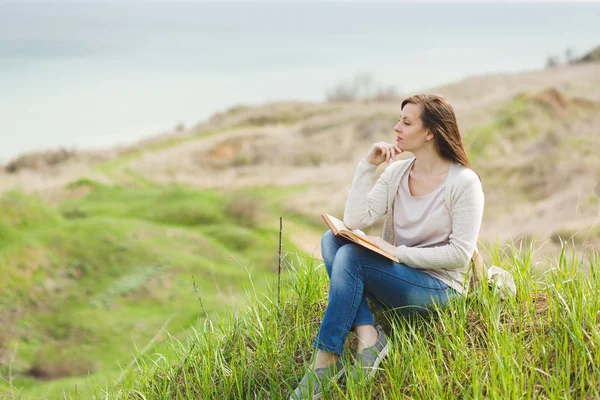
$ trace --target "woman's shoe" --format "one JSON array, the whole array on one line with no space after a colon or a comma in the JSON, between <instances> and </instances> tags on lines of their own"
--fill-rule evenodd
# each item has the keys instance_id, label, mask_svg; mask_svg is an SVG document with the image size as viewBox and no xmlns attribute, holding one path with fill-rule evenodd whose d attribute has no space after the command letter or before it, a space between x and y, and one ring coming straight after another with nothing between
<instances>
[{"instance_id":1,"label":"woman's shoe","mask_svg":"<svg viewBox=\"0 0 600 400\"><path fill-rule=\"evenodd\" d=\"M323 389L328 387L339 379L343 374L345 369L342 362L339 358L336 363L330 366L313 370L309 369L301 380L294 392L290 397L290 400L316 400L321 399L323 393Z\"/></svg>"},{"instance_id":2,"label":"woman's shoe","mask_svg":"<svg viewBox=\"0 0 600 400\"><path fill-rule=\"evenodd\" d=\"M378 333L378 339L374 345L363 350L363 352L356 354L355 363L348 371L348 375L352 377L355 383L361 378L368 380L373 378L378 370L379 365L388 354L391 347L391 343L387 338L380 325L376 325L376 329Z\"/></svg>"}]
</instances>

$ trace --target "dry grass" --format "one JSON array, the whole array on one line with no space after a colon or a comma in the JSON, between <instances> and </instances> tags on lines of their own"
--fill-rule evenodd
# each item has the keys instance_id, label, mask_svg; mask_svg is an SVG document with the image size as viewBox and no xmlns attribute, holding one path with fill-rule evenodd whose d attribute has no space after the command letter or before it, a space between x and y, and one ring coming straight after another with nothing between
<instances>
[{"instance_id":1,"label":"dry grass","mask_svg":"<svg viewBox=\"0 0 600 400\"><path fill-rule=\"evenodd\" d=\"M21 168L16 174L5 174L0 185L0 191L18 186L27 190L40 192L43 198L55 202L78 193L64 190L65 185L83 176L102 182L118 181L133 176L158 184L178 183L200 188L230 189L260 186L309 185L303 196L296 196L285 206L290 212L313 216L325 211L340 212L353 174L355 165L374 141L391 140L393 125L399 112L399 101L357 102L315 104L296 102L269 104L262 107L233 107L186 131L178 131L145 141L139 145L105 152L103 158L119 160L118 173L106 174L93 169L94 161L71 161L35 170ZM599 149L600 111L600 63L588 63L545 70L471 77L455 83L428 90L446 96L455 108L463 135L479 128L488 142L483 147L482 157L474 156L475 166L482 178L486 195L486 211L480 239L507 241L524 236L547 240L556 232L579 226L593 226L599 219L597 203L591 201L600 175ZM202 133L219 131L214 136ZM141 151L149 146L153 151Z\"/></svg>"}]
</instances>

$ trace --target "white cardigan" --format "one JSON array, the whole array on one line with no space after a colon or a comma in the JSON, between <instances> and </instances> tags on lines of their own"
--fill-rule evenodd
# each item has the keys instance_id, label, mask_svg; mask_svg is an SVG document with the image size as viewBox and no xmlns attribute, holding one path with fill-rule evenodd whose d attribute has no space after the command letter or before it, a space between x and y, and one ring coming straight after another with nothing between
<instances>
[{"instance_id":1,"label":"white cardigan","mask_svg":"<svg viewBox=\"0 0 600 400\"><path fill-rule=\"evenodd\" d=\"M452 220L452 230L448 244L436 247L423 248L417 247L397 246L395 254L403 264L419 269L439 279L460 293L467 292L471 258L477 247L477 242L482 220L484 204L484 196L480 180L474 171L454 162L450 166L446 183L446 203ZM378 167L362 160L358 163L350 191L346 202L343 221L349 229L361 229L372 224L386 214L382 238L395 246L393 209L395 197L402 177L415 157L407 160L396 161L387 167L370 192L371 181Z\"/></svg>"}]
</instances>

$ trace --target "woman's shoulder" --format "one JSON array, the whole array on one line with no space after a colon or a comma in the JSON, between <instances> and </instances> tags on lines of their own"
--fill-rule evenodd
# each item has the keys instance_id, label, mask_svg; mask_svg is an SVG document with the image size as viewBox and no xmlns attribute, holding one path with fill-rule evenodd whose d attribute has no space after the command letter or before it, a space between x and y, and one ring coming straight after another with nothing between
<instances>
[{"instance_id":1,"label":"woman's shoulder","mask_svg":"<svg viewBox=\"0 0 600 400\"><path fill-rule=\"evenodd\" d=\"M481 183L479 175L472 169L464 166L458 163L454 162L453 165L453 179L451 180L451 184L456 187L460 187L467 186L471 187L475 186L476 187L481 188Z\"/></svg>"},{"instance_id":2,"label":"woman's shoulder","mask_svg":"<svg viewBox=\"0 0 600 400\"><path fill-rule=\"evenodd\" d=\"M454 166L456 172L454 173L462 180L475 180L473 179L479 180L479 177L476 172L472 169L455 162L453 162L453 166Z\"/></svg>"}]
</instances>

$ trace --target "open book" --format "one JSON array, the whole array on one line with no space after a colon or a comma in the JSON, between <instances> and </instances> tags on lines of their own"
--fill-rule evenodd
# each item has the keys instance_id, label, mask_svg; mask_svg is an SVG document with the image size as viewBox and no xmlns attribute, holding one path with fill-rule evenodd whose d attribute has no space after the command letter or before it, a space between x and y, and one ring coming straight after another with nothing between
<instances>
[{"instance_id":1,"label":"open book","mask_svg":"<svg viewBox=\"0 0 600 400\"><path fill-rule=\"evenodd\" d=\"M335 236L340 236L381 255L398 263L399 263L399 259L396 257L383 251L365 238L365 234L359 230L351 230L345 226L342 221L328 214L321 214L322 217Z\"/></svg>"}]
</instances>

